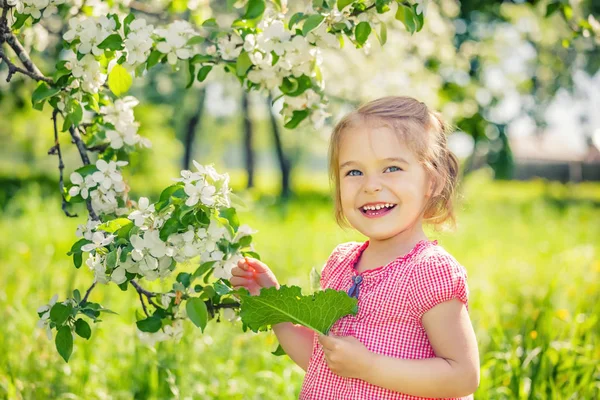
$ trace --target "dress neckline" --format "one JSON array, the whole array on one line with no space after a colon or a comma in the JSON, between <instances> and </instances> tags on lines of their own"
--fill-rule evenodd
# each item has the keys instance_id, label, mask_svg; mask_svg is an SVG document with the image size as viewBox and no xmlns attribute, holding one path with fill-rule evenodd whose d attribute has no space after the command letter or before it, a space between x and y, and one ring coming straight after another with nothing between
<instances>
[{"instance_id":1,"label":"dress neckline","mask_svg":"<svg viewBox=\"0 0 600 400\"><path fill-rule=\"evenodd\" d=\"M393 264L400 262L405 262L413 257L422 249L430 245L437 245L439 241L435 240L421 239L423 240L418 241L409 252L392 260L386 264L378 267L360 272L357 272L356 267L359 258L369 245L369 240L362 243L355 249L351 257L351 262L350 264L352 272L355 276L369 276L380 272L386 269Z\"/></svg>"}]
</instances>

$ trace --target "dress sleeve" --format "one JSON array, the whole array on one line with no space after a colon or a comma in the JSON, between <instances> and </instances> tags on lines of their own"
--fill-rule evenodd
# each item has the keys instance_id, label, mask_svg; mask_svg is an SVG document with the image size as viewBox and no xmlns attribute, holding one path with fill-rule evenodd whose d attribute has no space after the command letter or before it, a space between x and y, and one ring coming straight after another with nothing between
<instances>
[{"instance_id":1,"label":"dress sleeve","mask_svg":"<svg viewBox=\"0 0 600 400\"><path fill-rule=\"evenodd\" d=\"M468 311L468 301L469 291L467 281L467 273L465 268L461 265L450 255L438 254L420 260L413 273L410 283L409 298L414 316L420 321L425 313L437 305L455 298L464 303Z\"/></svg>"}]
</instances>

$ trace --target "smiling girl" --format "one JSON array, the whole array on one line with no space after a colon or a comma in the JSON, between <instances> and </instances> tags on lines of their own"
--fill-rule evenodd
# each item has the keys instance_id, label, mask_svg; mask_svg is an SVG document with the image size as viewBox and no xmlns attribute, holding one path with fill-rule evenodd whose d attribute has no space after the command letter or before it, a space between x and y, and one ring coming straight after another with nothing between
<instances>
[{"instance_id":1,"label":"smiling girl","mask_svg":"<svg viewBox=\"0 0 600 400\"><path fill-rule=\"evenodd\" d=\"M453 197L457 181L458 162L446 145L447 128L437 113L430 111L425 104L408 97L386 97L368 103L347 115L337 124L331 137L329 155L331 179L334 187L336 220L342 226L351 226L369 239L363 243L353 242L341 244L334 249L322 271L320 287L346 291L358 300L358 313L338 320L327 335L316 335L307 328L289 323L276 324L273 328L284 350L306 372L299 399L372 399L471 398L479 383L479 358L476 340L468 312L467 273L463 266L434 240L429 240L422 229L424 224L439 225L447 221L454 222ZM245 287L254 295L264 287L279 286L277 279L265 263L247 257L233 269L231 283L236 287Z\"/></svg>"}]
</instances>

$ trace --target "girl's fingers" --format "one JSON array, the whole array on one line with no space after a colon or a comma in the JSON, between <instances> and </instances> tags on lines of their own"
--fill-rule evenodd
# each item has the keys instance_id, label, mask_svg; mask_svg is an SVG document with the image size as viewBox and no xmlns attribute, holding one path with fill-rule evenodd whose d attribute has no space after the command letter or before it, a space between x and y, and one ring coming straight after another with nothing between
<instances>
[{"instance_id":1,"label":"girl's fingers","mask_svg":"<svg viewBox=\"0 0 600 400\"><path fill-rule=\"evenodd\" d=\"M242 270L244 269L237 267L235 267L231 270L232 276L245 277L250 278L254 276L254 275L253 271L247 270Z\"/></svg>"},{"instance_id":2,"label":"girl's fingers","mask_svg":"<svg viewBox=\"0 0 600 400\"><path fill-rule=\"evenodd\" d=\"M245 259L242 259L238 261L237 264L239 268L246 271L249 270L248 264L247 263Z\"/></svg>"},{"instance_id":3,"label":"girl's fingers","mask_svg":"<svg viewBox=\"0 0 600 400\"><path fill-rule=\"evenodd\" d=\"M257 273L261 273L268 272L269 270L268 266L260 261L256 259L249 257L245 257L246 264L253 268Z\"/></svg>"},{"instance_id":4,"label":"girl's fingers","mask_svg":"<svg viewBox=\"0 0 600 400\"><path fill-rule=\"evenodd\" d=\"M241 286L245 287L252 281L246 278L235 276L233 276L230 280L231 285L235 287L236 286Z\"/></svg>"}]
</instances>

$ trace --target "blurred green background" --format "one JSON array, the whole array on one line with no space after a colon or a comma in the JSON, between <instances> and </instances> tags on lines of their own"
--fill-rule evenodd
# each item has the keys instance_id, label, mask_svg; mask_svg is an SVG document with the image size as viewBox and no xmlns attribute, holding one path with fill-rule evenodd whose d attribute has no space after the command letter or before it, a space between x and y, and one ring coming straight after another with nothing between
<instances>
[{"instance_id":1,"label":"blurred green background","mask_svg":"<svg viewBox=\"0 0 600 400\"><path fill-rule=\"evenodd\" d=\"M546 2L522 2L441 1L430 4L428 22L423 32L409 37L398 24L390 27L388 43L382 50L374 39L369 54L348 48L338 53L326 53L323 68L330 97L331 122L321 129L306 126L294 131L284 130L276 119L286 166L290 167L289 191L282 190L280 161L274 148L273 125L264 95L253 93L245 99L233 79L216 70L207 83L184 90L186 79L184 71L157 70L137 82L131 93L142 100L134 112L141 125L139 133L153 142L153 147L134 156L124 174L131 188L130 197L148 196L154 202L183 166L187 147L191 158L230 174L234 188L250 205L239 218L260 232L253 236L257 250L283 283L302 286L308 294L310 268L320 268L337 243L365 238L335 226L326 172L326 146L331 124L358 102L389 94L412 94L442 112L458 129L451 137L452 147L460 155L465 176L461 184L456 231L429 232L466 267L469 275L471 315L481 353L481 384L476 399L600 399L600 182L584 182L579 170L599 171L594 149L600 148L600 75L597 43L575 38L572 43L563 43L570 29L559 16L544 18ZM297 397L304 374L289 358L270 355L277 345L273 333L241 333L241 323L211 323L203 334L189 322L181 343L159 343L152 349L138 342L134 321L139 302L133 290L124 293L114 286L96 287L90 298L119 313L94 326L90 342L77 338L70 364L65 364L43 331L36 328L36 309L58 292L60 298L88 287L94 275L85 268L77 271L66 254L75 240L76 225L85 222L85 209L75 208L81 217L69 220L61 211L56 157L46 155L54 140L48 107L42 112L31 109L32 82L16 77L7 85L5 66L0 65L0 320L0 399L277 399ZM51 71L52 42L38 49L40 32L29 32L31 54L44 71ZM67 175L80 166L79 156L66 135L61 134ZM248 188L247 142L250 136L254 155L252 187ZM533 164L541 177L519 182L510 178L529 176ZM169 287L169 282L155 282L147 288ZM552 168L563 168L567 174L553 175ZM581 3L590 11L595 5L590 1ZM186 146L192 132L193 145Z\"/></svg>"}]
</instances>

